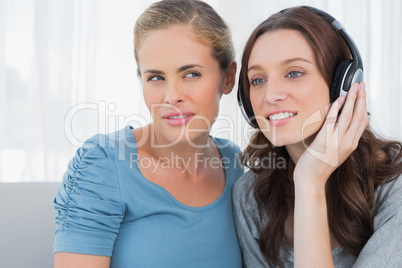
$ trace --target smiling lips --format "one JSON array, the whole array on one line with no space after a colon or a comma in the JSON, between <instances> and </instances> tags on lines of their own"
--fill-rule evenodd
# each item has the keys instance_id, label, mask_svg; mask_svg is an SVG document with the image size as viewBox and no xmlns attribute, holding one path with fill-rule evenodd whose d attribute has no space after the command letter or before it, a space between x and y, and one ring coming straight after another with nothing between
<instances>
[{"instance_id":1,"label":"smiling lips","mask_svg":"<svg viewBox=\"0 0 402 268\"><path fill-rule=\"evenodd\" d=\"M274 112L270 112L266 117L267 118L270 125L278 127L285 125L293 120L294 118L297 114L296 112L280 111L282 112L276 111L272 111Z\"/></svg>"},{"instance_id":2,"label":"smiling lips","mask_svg":"<svg viewBox=\"0 0 402 268\"><path fill-rule=\"evenodd\" d=\"M172 112L164 115L163 118L169 126L181 126L187 124L187 123L194 115L194 113L188 112L182 112L178 113L176 112Z\"/></svg>"}]
</instances>

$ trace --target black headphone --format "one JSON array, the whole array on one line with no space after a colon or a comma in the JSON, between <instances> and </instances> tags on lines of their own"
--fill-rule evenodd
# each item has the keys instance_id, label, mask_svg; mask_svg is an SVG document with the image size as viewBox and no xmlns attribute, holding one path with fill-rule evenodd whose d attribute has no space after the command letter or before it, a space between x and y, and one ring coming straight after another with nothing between
<instances>
[{"instance_id":1,"label":"black headphone","mask_svg":"<svg viewBox=\"0 0 402 268\"><path fill-rule=\"evenodd\" d=\"M308 6L302 6L305 8L327 19L332 26L337 30L345 41L352 55L352 59L344 59L337 67L333 75L330 90L330 100L332 104L339 96L345 96L353 83L358 83L363 81L363 63L358 49L351 37L348 34L342 24L329 14L321 10ZM253 126L256 125L256 119L250 102L245 96L243 85L243 79L242 75L243 71L243 67L242 67L239 75L237 99L242 113L249 125ZM279 12L283 13L286 9Z\"/></svg>"}]
</instances>

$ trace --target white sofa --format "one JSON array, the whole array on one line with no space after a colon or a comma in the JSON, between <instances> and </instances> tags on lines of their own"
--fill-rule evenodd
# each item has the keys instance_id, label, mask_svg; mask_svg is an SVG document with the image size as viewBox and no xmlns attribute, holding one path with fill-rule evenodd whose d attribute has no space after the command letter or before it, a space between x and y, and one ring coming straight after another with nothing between
<instances>
[{"instance_id":1,"label":"white sofa","mask_svg":"<svg viewBox=\"0 0 402 268\"><path fill-rule=\"evenodd\" d=\"M52 201L56 193L59 182L43 182L37 183L34 182L30 183L0 183L0 267L5 268L42 268L53 267L53 233L55 226L54 221L55 211L52 205Z\"/></svg>"}]
</instances>

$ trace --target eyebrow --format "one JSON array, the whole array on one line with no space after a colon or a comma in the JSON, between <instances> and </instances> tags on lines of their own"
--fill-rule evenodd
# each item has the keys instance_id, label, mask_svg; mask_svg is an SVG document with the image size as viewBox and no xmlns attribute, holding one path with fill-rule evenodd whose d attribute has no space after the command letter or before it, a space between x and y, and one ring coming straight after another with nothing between
<instances>
[{"instance_id":1,"label":"eyebrow","mask_svg":"<svg viewBox=\"0 0 402 268\"><path fill-rule=\"evenodd\" d=\"M296 58L292 58L284 60L280 62L280 66L283 66L291 63L296 61L300 61L305 62L310 64L314 64L312 62L304 58L298 57L294 57ZM262 69L261 65L257 64L258 65L254 65L248 68L247 73L251 71L251 70L255 70Z\"/></svg>"},{"instance_id":2,"label":"eyebrow","mask_svg":"<svg viewBox=\"0 0 402 268\"><path fill-rule=\"evenodd\" d=\"M162 75L166 74L162 71L156 70L151 70L153 69L144 71L144 74L148 73L156 75Z\"/></svg>"},{"instance_id":3,"label":"eyebrow","mask_svg":"<svg viewBox=\"0 0 402 268\"><path fill-rule=\"evenodd\" d=\"M185 65L177 69L177 73L179 73L195 67L205 68L203 66L195 64L187 64L189 65ZM144 71L144 73L148 73L156 75L164 75L165 73L165 72L158 70L153 70L152 69Z\"/></svg>"},{"instance_id":4,"label":"eyebrow","mask_svg":"<svg viewBox=\"0 0 402 268\"><path fill-rule=\"evenodd\" d=\"M301 61L306 62L312 64L313 64L312 62L304 58L299 57L295 57L295 58L288 59L281 62L280 65L285 65L295 61Z\"/></svg>"},{"instance_id":5,"label":"eyebrow","mask_svg":"<svg viewBox=\"0 0 402 268\"><path fill-rule=\"evenodd\" d=\"M204 68L203 66L195 64L188 64L190 65L186 65L181 67L177 70L177 73L179 73L192 68L197 67Z\"/></svg>"}]
</instances>

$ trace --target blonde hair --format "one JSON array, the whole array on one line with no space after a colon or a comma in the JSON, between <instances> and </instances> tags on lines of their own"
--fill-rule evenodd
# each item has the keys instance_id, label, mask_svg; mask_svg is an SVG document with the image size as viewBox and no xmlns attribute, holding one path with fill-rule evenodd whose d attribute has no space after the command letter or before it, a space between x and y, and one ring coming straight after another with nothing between
<instances>
[{"instance_id":1,"label":"blonde hair","mask_svg":"<svg viewBox=\"0 0 402 268\"><path fill-rule=\"evenodd\" d=\"M217 60L222 70L226 70L230 62L234 60L235 54L230 29L223 20L216 12L213 8L206 3L198 0L165 0L154 3L143 12L136 21L134 29L134 53L137 66L139 65L138 51L144 38L151 32L155 30L165 29L173 25L182 25L190 27L194 32L199 42L211 48L213 57Z\"/></svg>"}]
</instances>

